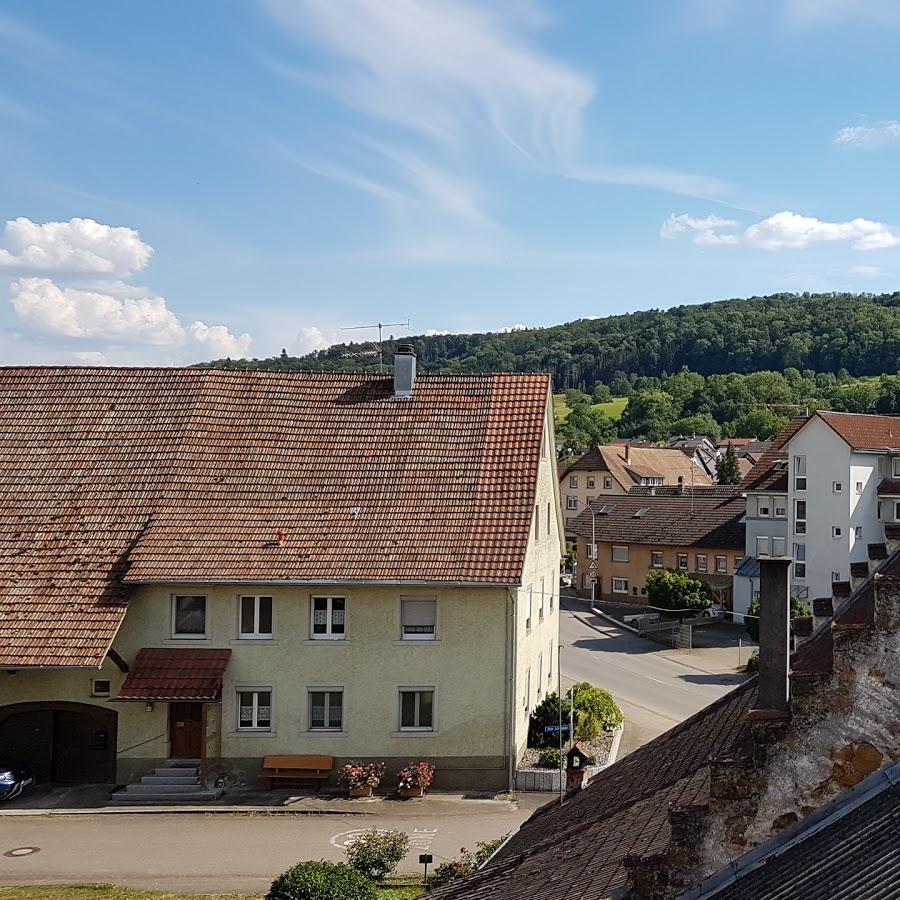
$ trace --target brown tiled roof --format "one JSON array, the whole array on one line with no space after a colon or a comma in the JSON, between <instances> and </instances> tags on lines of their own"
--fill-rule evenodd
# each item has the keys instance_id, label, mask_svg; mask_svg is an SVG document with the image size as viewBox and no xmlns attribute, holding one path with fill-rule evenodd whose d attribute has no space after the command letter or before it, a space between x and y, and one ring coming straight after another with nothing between
<instances>
[{"instance_id":1,"label":"brown tiled roof","mask_svg":"<svg viewBox=\"0 0 900 900\"><path fill-rule=\"evenodd\" d=\"M631 445L628 454L630 462L625 463L626 445L612 444L597 447L585 454L573 463L562 473L561 478L575 471L608 471L625 490L639 483L641 477L662 477L665 484L677 484L679 476L688 485L709 485L713 481L704 469L693 463L691 458L679 449L650 446L643 447Z\"/></svg>"},{"instance_id":2,"label":"brown tiled roof","mask_svg":"<svg viewBox=\"0 0 900 900\"><path fill-rule=\"evenodd\" d=\"M231 656L231 649L178 648L168 649L143 648L138 652L116 699L122 701L217 701L221 699L223 676Z\"/></svg>"},{"instance_id":3,"label":"brown tiled roof","mask_svg":"<svg viewBox=\"0 0 900 900\"><path fill-rule=\"evenodd\" d=\"M538 810L500 850L487 867L469 877L428 894L436 900L467 898L474 900L559 900L563 898L604 899L622 888L626 880L625 859L630 853L645 854L665 850L670 840L669 808L709 801L709 759L743 754L749 750L750 732L746 717L756 698L756 679L751 680L679 725L636 750L594 778L586 788L561 806L555 800Z\"/></svg>"},{"instance_id":4,"label":"brown tiled roof","mask_svg":"<svg viewBox=\"0 0 900 900\"><path fill-rule=\"evenodd\" d=\"M185 369L0 368L0 665L99 665L125 613L123 585L145 581L374 581L518 583L531 523L549 378L545 375L420 376L410 401L393 398L391 377L354 374Z\"/></svg>"},{"instance_id":5,"label":"brown tiled roof","mask_svg":"<svg viewBox=\"0 0 900 900\"><path fill-rule=\"evenodd\" d=\"M743 479L742 486L747 491L787 491L788 487L786 466L787 454L784 448L787 443L808 420L806 416L794 419L775 437L762 455Z\"/></svg>"},{"instance_id":6,"label":"brown tiled roof","mask_svg":"<svg viewBox=\"0 0 900 900\"><path fill-rule=\"evenodd\" d=\"M900 495L900 479L883 479L879 485L877 491L880 496L891 496Z\"/></svg>"},{"instance_id":7,"label":"brown tiled roof","mask_svg":"<svg viewBox=\"0 0 900 900\"><path fill-rule=\"evenodd\" d=\"M745 525L740 521L746 510L746 503L740 485L685 488L682 494L677 487L633 488L627 495L598 497L590 505L597 514L595 518L586 510L569 523L571 533L590 539L595 519L597 541L612 541L623 544L644 544L678 546L697 546L743 551L745 543Z\"/></svg>"},{"instance_id":8,"label":"brown tiled roof","mask_svg":"<svg viewBox=\"0 0 900 900\"><path fill-rule=\"evenodd\" d=\"M829 411L818 411L816 415L829 425L851 447L858 450L871 450L900 449L900 416L860 414Z\"/></svg>"}]
</instances>

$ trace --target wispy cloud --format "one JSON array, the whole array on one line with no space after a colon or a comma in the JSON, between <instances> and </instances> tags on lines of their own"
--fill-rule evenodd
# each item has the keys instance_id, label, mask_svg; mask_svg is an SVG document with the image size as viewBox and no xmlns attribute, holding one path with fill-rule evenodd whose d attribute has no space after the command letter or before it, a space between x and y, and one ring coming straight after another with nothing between
<instances>
[{"instance_id":1,"label":"wispy cloud","mask_svg":"<svg viewBox=\"0 0 900 900\"><path fill-rule=\"evenodd\" d=\"M790 24L804 26L832 25L847 21L855 21L892 27L900 27L900 8L895 0L787 0L785 7L785 16Z\"/></svg>"},{"instance_id":2,"label":"wispy cloud","mask_svg":"<svg viewBox=\"0 0 900 900\"><path fill-rule=\"evenodd\" d=\"M900 121L894 120L887 120L869 125L848 126L841 129L835 133L833 140L834 144L847 148L858 149L871 149L894 143L900 142Z\"/></svg>"}]
</instances>

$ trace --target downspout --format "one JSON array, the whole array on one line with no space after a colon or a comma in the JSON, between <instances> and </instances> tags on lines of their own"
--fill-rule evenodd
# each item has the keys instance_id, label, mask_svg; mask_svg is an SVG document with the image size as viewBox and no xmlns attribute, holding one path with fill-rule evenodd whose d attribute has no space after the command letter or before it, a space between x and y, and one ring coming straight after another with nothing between
<instances>
[{"instance_id":1,"label":"downspout","mask_svg":"<svg viewBox=\"0 0 900 900\"><path fill-rule=\"evenodd\" d=\"M507 592L508 603L507 610L507 644L506 655L507 674L506 683L508 712L505 723L505 742L507 747L508 761L508 791L515 791L515 773L516 757L515 738L517 647L517 600L518 588L508 587Z\"/></svg>"}]
</instances>

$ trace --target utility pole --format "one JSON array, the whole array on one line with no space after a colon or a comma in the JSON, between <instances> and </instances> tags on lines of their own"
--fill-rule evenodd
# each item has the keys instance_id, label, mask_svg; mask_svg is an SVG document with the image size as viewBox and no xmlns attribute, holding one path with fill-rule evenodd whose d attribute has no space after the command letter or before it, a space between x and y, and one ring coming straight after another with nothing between
<instances>
[{"instance_id":1,"label":"utility pole","mask_svg":"<svg viewBox=\"0 0 900 900\"><path fill-rule=\"evenodd\" d=\"M389 323L377 323L369 325L345 327L339 330L345 331L356 330L367 330L378 329L378 345L379 373L383 373L383 353L382 336L384 327L401 327L410 328L410 321L408 318L405 322Z\"/></svg>"}]
</instances>

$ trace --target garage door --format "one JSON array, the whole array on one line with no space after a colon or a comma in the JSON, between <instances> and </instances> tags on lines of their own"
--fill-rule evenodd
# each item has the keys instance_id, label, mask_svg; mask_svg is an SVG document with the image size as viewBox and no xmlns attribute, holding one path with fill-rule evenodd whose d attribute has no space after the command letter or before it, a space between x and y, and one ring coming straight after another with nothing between
<instances>
[{"instance_id":1,"label":"garage door","mask_svg":"<svg viewBox=\"0 0 900 900\"><path fill-rule=\"evenodd\" d=\"M29 766L38 780L67 783L111 782L115 780L115 758L117 715L115 710L87 704L69 703L31 703L0 707L0 754L21 760Z\"/></svg>"}]
</instances>

